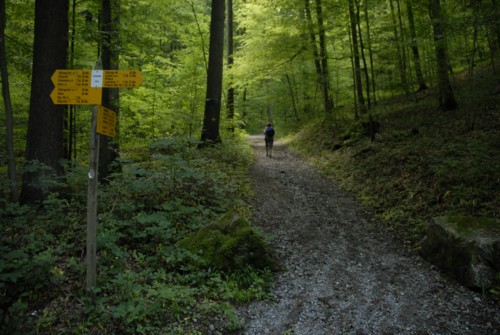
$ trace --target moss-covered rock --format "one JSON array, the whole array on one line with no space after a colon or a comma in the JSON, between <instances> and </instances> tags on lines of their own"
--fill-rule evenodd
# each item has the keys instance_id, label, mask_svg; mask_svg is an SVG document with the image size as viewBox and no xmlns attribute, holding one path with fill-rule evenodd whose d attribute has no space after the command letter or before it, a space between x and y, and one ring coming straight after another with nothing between
<instances>
[{"instance_id":1,"label":"moss-covered rock","mask_svg":"<svg viewBox=\"0 0 500 335\"><path fill-rule=\"evenodd\" d=\"M277 265L270 253L266 243L262 237L250 224L248 220L238 216L226 215L217 222L212 223L202 228L178 243L178 246L198 255L203 259L207 266L227 272L233 272L243 270L249 266L257 270L262 269L278 270Z\"/></svg>"},{"instance_id":2,"label":"moss-covered rock","mask_svg":"<svg viewBox=\"0 0 500 335\"><path fill-rule=\"evenodd\" d=\"M428 226L425 239L422 244L421 254L432 263L454 277L460 282L469 288L482 289L489 288L495 285L496 276L500 271L500 223L497 219L454 216L438 217Z\"/></svg>"}]
</instances>

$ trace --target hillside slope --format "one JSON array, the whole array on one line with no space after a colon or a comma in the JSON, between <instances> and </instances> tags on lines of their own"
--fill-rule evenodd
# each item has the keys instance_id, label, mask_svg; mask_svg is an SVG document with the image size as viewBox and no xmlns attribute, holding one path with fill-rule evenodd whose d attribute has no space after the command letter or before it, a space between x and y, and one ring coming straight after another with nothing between
<instances>
[{"instance_id":1,"label":"hillside slope","mask_svg":"<svg viewBox=\"0 0 500 335\"><path fill-rule=\"evenodd\" d=\"M461 109L450 112L441 112L436 107L435 93L431 90L411 96L401 96L380 102L372 113L376 132L372 141L368 118L355 122L337 115L309 124L291 139L291 146L318 166L324 174L330 177L344 188L353 192L375 214L375 218L387 223L393 228L404 235L408 243L419 245L423 224L435 216L448 214L498 218L500 214L500 113L500 76L492 72L485 71L477 76L473 84L469 81L456 81L456 93Z\"/></svg>"}]
</instances>

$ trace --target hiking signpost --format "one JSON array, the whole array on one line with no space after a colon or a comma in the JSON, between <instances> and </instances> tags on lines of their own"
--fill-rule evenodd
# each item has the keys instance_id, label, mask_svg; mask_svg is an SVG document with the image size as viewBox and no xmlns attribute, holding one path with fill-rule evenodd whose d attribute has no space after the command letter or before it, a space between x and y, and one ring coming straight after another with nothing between
<instances>
[{"instance_id":1,"label":"hiking signpost","mask_svg":"<svg viewBox=\"0 0 500 335\"><path fill-rule=\"evenodd\" d=\"M86 257L86 287L88 295L93 295L93 290L96 285L96 241L97 219L97 194L98 178L99 134L104 136L115 137L117 116L115 112L108 108L102 106L102 88L130 88L139 87L142 82L141 72L137 70L66 70L62 69L55 71L51 77L54 87L50 97L54 104L73 104L94 105L93 109L90 133L90 148L87 203L87 234Z\"/></svg>"}]
</instances>

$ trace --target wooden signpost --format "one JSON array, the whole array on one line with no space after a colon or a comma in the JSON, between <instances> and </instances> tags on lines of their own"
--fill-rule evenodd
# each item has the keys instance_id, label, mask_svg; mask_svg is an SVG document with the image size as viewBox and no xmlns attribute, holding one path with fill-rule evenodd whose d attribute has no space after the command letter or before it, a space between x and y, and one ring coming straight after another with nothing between
<instances>
[{"instance_id":1,"label":"wooden signpost","mask_svg":"<svg viewBox=\"0 0 500 335\"><path fill-rule=\"evenodd\" d=\"M131 88L140 86L142 82L141 72L137 70L98 70L56 70L51 78L55 87L49 96L54 104L83 104L94 105L93 109L90 134L90 148L87 203L87 234L86 257L86 286L88 295L93 295L96 284L96 250L97 214L98 164L100 135L115 137L117 116L112 110L102 106L102 88Z\"/></svg>"}]
</instances>

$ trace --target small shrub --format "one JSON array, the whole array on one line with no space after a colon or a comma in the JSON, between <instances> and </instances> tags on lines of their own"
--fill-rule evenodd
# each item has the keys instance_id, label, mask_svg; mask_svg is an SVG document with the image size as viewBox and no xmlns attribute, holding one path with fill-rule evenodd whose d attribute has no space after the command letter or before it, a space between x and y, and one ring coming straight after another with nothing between
<instances>
[{"instance_id":1,"label":"small shrub","mask_svg":"<svg viewBox=\"0 0 500 335\"><path fill-rule=\"evenodd\" d=\"M193 253L198 254L204 261L206 266L215 269L230 273L245 271L249 267L258 270L272 269L277 270L277 265L269 253L268 247L263 239L247 220L238 216L226 215L219 220L204 227L178 243L178 246L186 249Z\"/></svg>"}]
</instances>

